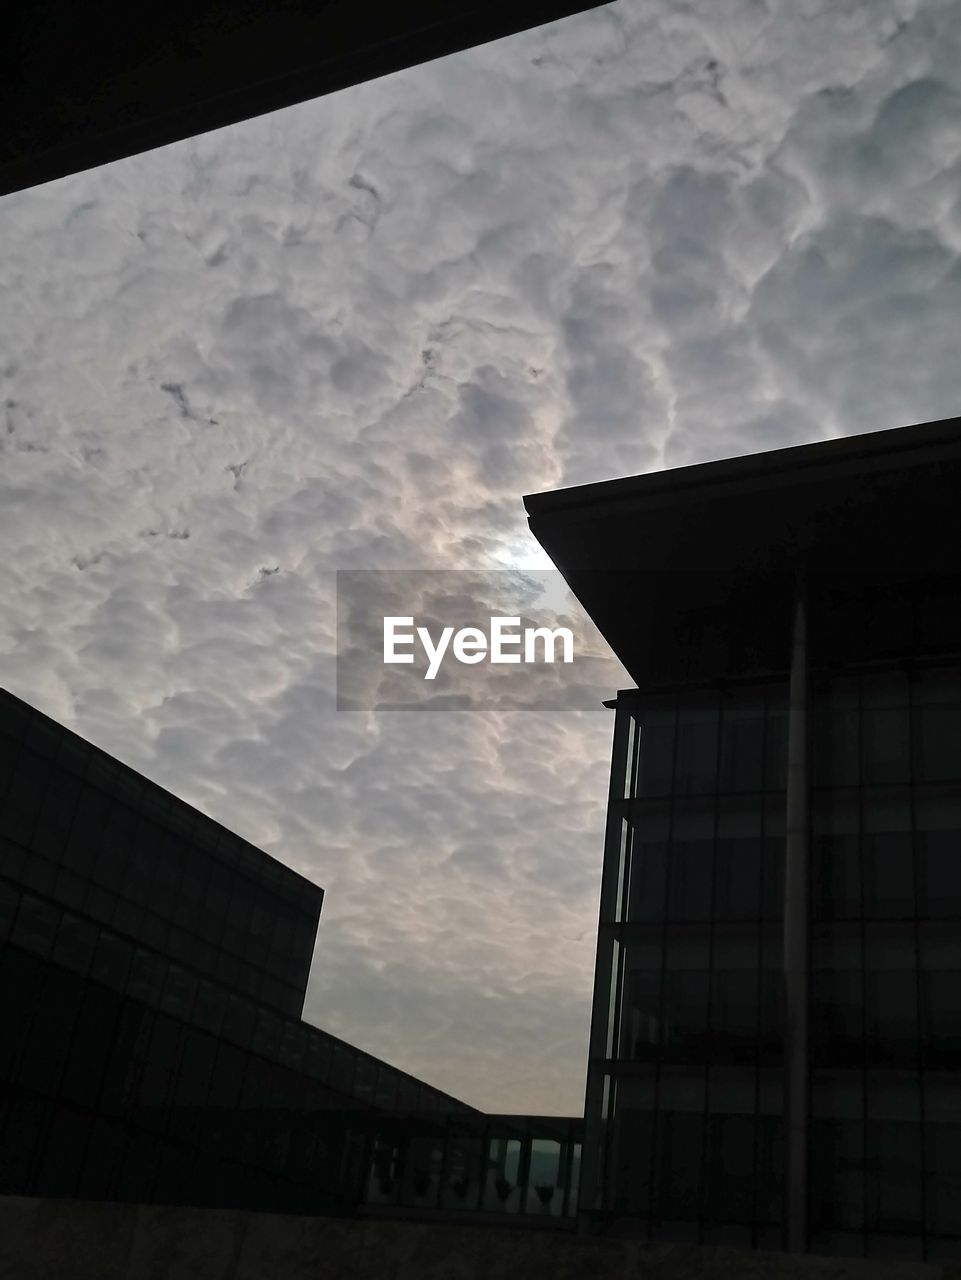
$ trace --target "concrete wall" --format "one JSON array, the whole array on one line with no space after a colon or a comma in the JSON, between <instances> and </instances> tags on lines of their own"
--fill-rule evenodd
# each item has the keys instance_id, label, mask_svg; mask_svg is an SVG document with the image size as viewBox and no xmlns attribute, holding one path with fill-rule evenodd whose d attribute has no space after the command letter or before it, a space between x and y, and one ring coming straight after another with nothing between
<instances>
[{"instance_id":1,"label":"concrete wall","mask_svg":"<svg viewBox=\"0 0 961 1280\"><path fill-rule=\"evenodd\" d=\"M645 1247L634 1241L573 1237L567 1234L493 1227L452 1226L406 1222L297 1217L243 1212L0 1197L0 1280L341 1280L609 1280L833 1280L961 1280L961 1268L915 1263L803 1257L688 1246Z\"/></svg>"}]
</instances>

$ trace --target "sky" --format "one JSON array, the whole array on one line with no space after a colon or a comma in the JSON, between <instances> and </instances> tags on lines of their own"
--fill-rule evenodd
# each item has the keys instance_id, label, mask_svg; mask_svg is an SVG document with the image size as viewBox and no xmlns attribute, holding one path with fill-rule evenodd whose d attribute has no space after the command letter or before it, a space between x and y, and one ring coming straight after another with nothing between
<instances>
[{"instance_id":1,"label":"sky","mask_svg":"<svg viewBox=\"0 0 961 1280\"><path fill-rule=\"evenodd\" d=\"M527 530L523 494L950 416L961 413L961 4L956 0L618 0L612 5L270 115L0 199L0 683L326 888L305 1013L307 1019L487 1111L582 1113L612 717L602 706L532 711L338 711L334 692L336 571L547 569Z\"/></svg>"}]
</instances>

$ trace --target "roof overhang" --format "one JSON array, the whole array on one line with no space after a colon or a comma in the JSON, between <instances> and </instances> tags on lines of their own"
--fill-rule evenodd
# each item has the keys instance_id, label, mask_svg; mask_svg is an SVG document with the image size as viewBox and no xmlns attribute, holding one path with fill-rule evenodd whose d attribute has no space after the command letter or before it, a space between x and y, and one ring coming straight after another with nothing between
<instances>
[{"instance_id":1,"label":"roof overhang","mask_svg":"<svg viewBox=\"0 0 961 1280\"><path fill-rule=\"evenodd\" d=\"M672 644L680 618L723 614L727 631L754 628L765 654L758 667L777 671L787 660L788 604L802 563L809 579L844 581L867 579L896 583L958 573L961 568L961 417L532 495L525 498L531 529L639 687L651 682L663 646Z\"/></svg>"}]
</instances>

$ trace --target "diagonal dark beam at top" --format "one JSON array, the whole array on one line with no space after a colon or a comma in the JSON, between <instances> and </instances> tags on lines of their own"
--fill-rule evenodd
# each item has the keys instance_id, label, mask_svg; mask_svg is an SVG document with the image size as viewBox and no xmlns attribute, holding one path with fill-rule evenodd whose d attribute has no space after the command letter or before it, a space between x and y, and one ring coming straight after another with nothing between
<instances>
[{"instance_id":1,"label":"diagonal dark beam at top","mask_svg":"<svg viewBox=\"0 0 961 1280\"><path fill-rule=\"evenodd\" d=\"M0 90L0 195L218 128L596 7L596 0L425 0L388 4L364 0L247 0L229 4L212 0L104 0L84 5L72 0L17 0L4 16L4 73Z\"/></svg>"}]
</instances>

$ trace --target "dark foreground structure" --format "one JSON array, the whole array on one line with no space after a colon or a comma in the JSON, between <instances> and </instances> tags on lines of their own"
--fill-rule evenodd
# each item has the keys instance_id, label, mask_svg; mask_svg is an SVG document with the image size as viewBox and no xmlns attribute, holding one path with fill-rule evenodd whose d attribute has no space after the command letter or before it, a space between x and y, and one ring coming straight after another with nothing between
<instances>
[{"instance_id":1,"label":"dark foreground structure","mask_svg":"<svg viewBox=\"0 0 961 1280\"><path fill-rule=\"evenodd\" d=\"M8 693L0 691L0 1167L0 1193L314 1213L442 1211L573 1226L582 1122L557 1118L487 1116L300 1019L323 894L318 887Z\"/></svg>"},{"instance_id":2,"label":"dark foreground structure","mask_svg":"<svg viewBox=\"0 0 961 1280\"><path fill-rule=\"evenodd\" d=\"M371 0L250 0L234 5L211 0L171 0L163 5L106 2L78 6L69 0L14 0L4 14L5 71L0 89L0 195L216 129L595 7L597 0L409 0L404 4L386 4Z\"/></svg>"},{"instance_id":3,"label":"dark foreground structure","mask_svg":"<svg viewBox=\"0 0 961 1280\"><path fill-rule=\"evenodd\" d=\"M867 1258L905 1259L904 1278L961 1274L961 520L961 421L949 421L529 497L531 525L638 685L617 695L585 1118L487 1116L299 1019L322 895L318 888L7 693L0 700L0 1194L16 1256L55 1251L56 1239L86 1238L117 1254L116 1274L133 1274L177 1241L189 1275L211 1232L232 1276L237 1258L261 1250L244 1274L301 1274L312 1258L343 1258L342 1275L599 1275L816 1275L819 1260L742 1254L740 1249L854 1256L830 1274L868 1275ZM218 1219L144 1205L227 1209ZM535 1227L511 1244L490 1227ZM306 1217L265 1223L259 1211Z\"/></svg>"},{"instance_id":4,"label":"dark foreground structure","mask_svg":"<svg viewBox=\"0 0 961 1280\"><path fill-rule=\"evenodd\" d=\"M527 497L530 526L638 685L618 694L593 1006L581 1205L587 1228L651 1239L942 1260L961 1258L961 483L961 420L951 420Z\"/></svg>"}]
</instances>

